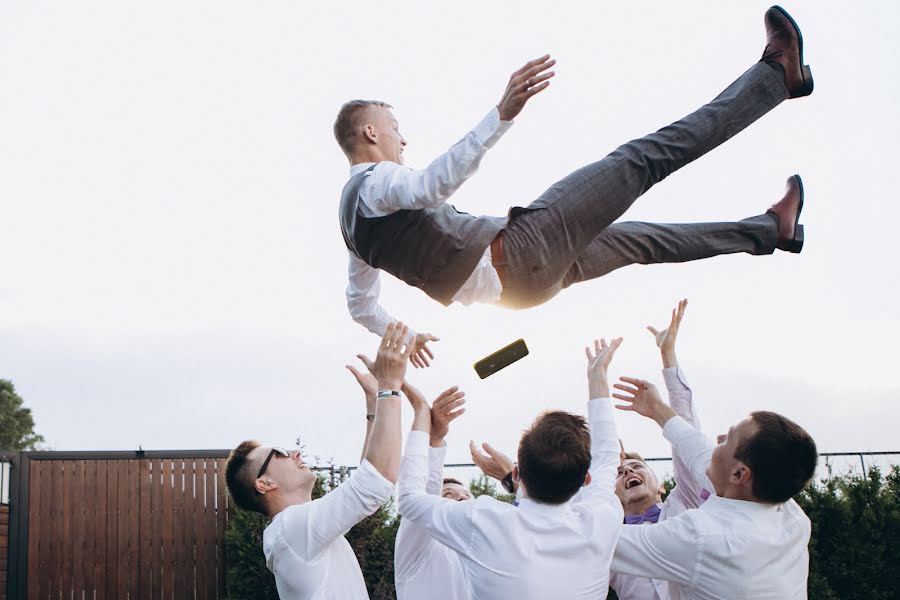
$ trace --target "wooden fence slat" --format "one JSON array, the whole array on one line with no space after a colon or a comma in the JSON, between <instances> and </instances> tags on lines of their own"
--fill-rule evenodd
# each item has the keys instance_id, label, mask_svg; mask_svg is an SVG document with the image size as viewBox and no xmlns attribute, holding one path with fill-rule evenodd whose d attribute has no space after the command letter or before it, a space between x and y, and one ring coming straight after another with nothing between
<instances>
[{"instance_id":1,"label":"wooden fence slat","mask_svg":"<svg viewBox=\"0 0 900 600\"><path fill-rule=\"evenodd\" d=\"M189 584L186 566L187 562L185 533L186 525L185 513L186 503L186 466L187 460L179 459L175 461L176 475L175 481L174 528L175 557L176 561L175 572L175 600L184 600Z\"/></svg>"},{"instance_id":2,"label":"wooden fence slat","mask_svg":"<svg viewBox=\"0 0 900 600\"><path fill-rule=\"evenodd\" d=\"M141 476L140 469L142 461L138 459L128 460L129 470L129 506L128 549L129 599L137 600L140 588L140 572L141 568L139 560L140 544L140 527L139 520L141 516L140 496L141 490Z\"/></svg>"},{"instance_id":3,"label":"wooden fence slat","mask_svg":"<svg viewBox=\"0 0 900 600\"><path fill-rule=\"evenodd\" d=\"M163 573L162 583L163 597L168 600L174 596L174 567L173 542L174 535L173 524L173 494L174 490L173 477L173 463L171 459L164 460L162 492L162 543L163 557L162 561Z\"/></svg>"},{"instance_id":4,"label":"wooden fence slat","mask_svg":"<svg viewBox=\"0 0 900 600\"><path fill-rule=\"evenodd\" d=\"M116 466L118 473L117 504L117 534L116 538L117 556L116 597L124 600L128 597L129 589L129 573L128 550L129 542L128 538L129 512L129 489L128 466L129 460L116 460Z\"/></svg>"},{"instance_id":5,"label":"wooden fence slat","mask_svg":"<svg viewBox=\"0 0 900 600\"><path fill-rule=\"evenodd\" d=\"M206 600L208 596L208 590L206 574L206 568L207 558L206 554L205 515L207 508L205 502L205 480L207 459L195 459L195 493L193 519L195 550L196 596L197 600Z\"/></svg>"},{"instance_id":6,"label":"wooden fence slat","mask_svg":"<svg viewBox=\"0 0 900 600\"><path fill-rule=\"evenodd\" d=\"M72 566L73 554L72 549L73 533L72 528L73 524L72 501L72 496L74 465L71 461L60 461L62 484L62 497L60 505L61 519L60 561L60 587L62 591L63 598L71 598L73 564Z\"/></svg>"},{"instance_id":7,"label":"wooden fence slat","mask_svg":"<svg viewBox=\"0 0 900 600\"><path fill-rule=\"evenodd\" d=\"M217 497L216 509L217 525L216 529L217 567L217 592L219 598L225 598L225 572L226 558L224 550L224 533L227 523L227 508L228 496L225 483L225 465L226 459L220 459L216 461L217 485L216 483Z\"/></svg>"},{"instance_id":8,"label":"wooden fence slat","mask_svg":"<svg viewBox=\"0 0 900 600\"><path fill-rule=\"evenodd\" d=\"M71 555L72 565L72 582L73 598L82 598L85 587L84 575L85 539L85 461L78 460L73 463L71 504L73 511Z\"/></svg>"},{"instance_id":9,"label":"wooden fence slat","mask_svg":"<svg viewBox=\"0 0 900 600\"><path fill-rule=\"evenodd\" d=\"M95 572L96 554L96 530L97 524L96 515L99 504L106 501L97 496L97 460L87 460L85 464L85 479L84 494L85 498L84 543L84 580L85 598L89 600L93 598L96 582Z\"/></svg>"},{"instance_id":10,"label":"wooden fence slat","mask_svg":"<svg viewBox=\"0 0 900 600\"><path fill-rule=\"evenodd\" d=\"M32 461L29 470L29 520L32 530L29 536L28 545L28 600L38 600L46 589L42 567L48 559L44 553L46 541L42 527L49 519L48 511L50 504L50 485L45 473L45 463L41 461Z\"/></svg>"},{"instance_id":11,"label":"wooden fence slat","mask_svg":"<svg viewBox=\"0 0 900 600\"><path fill-rule=\"evenodd\" d=\"M108 513L110 503L108 494L109 484L109 465L107 460L95 460L96 470L96 492L95 496L97 503L94 517L95 521L94 540L94 587L97 600L104 600L108 597L106 583L107 583Z\"/></svg>"},{"instance_id":12,"label":"wooden fence slat","mask_svg":"<svg viewBox=\"0 0 900 600\"><path fill-rule=\"evenodd\" d=\"M205 508L203 520L204 524L204 537L207 541L205 561L205 571L207 598L213 600L219 597L217 590L217 549L215 541L216 521L216 490L216 463L214 459L206 459L205 464Z\"/></svg>"},{"instance_id":13,"label":"wooden fence slat","mask_svg":"<svg viewBox=\"0 0 900 600\"><path fill-rule=\"evenodd\" d=\"M162 471L162 461L156 458L151 464L152 487L150 491L151 513L151 558L149 562L151 577L151 599L156 600L162 598L162 513L161 500L163 476Z\"/></svg>"},{"instance_id":14,"label":"wooden fence slat","mask_svg":"<svg viewBox=\"0 0 900 600\"><path fill-rule=\"evenodd\" d=\"M151 461L143 458L140 462L138 478L140 487L139 498L139 526L138 533L140 544L137 557L139 574L137 580L139 600L149 600L151 596L151 572L149 568L152 554L151 542L152 538L152 533L150 525L152 521L152 508L150 497L152 486L152 481L150 475Z\"/></svg>"},{"instance_id":15,"label":"wooden fence slat","mask_svg":"<svg viewBox=\"0 0 900 600\"><path fill-rule=\"evenodd\" d=\"M107 597L111 600L121 598L118 594L117 582L118 572L118 512L120 508L118 504L118 461L110 460L107 464L107 491L106 536L106 564L105 585Z\"/></svg>"},{"instance_id":16,"label":"wooden fence slat","mask_svg":"<svg viewBox=\"0 0 900 600\"><path fill-rule=\"evenodd\" d=\"M49 461L50 471L50 479L52 490L52 500L50 512L50 527L48 543L49 548L48 583L49 592L54 598L62 595L61 584L62 539L59 534L62 526L63 461Z\"/></svg>"}]
</instances>

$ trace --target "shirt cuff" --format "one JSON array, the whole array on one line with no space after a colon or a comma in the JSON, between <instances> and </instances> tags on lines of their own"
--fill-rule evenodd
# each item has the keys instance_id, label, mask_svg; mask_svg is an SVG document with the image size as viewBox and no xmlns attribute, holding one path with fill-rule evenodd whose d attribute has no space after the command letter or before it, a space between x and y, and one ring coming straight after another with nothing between
<instances>
[{"instance_id":1,"label":"shirt cuff","mask_svg":"<svg viewBox=\"0 0 900 600\"><path fill-rule=\"evenodd\" d=\"M410 456L419 456L428 457L429 453L429 434L425 432L417 430L411 430L407 438L407 442L404 454Z\"/></svg>"},{"instance_id":2,"label":"shirt cuff","mask_svg":"<svg viewBox=\"0 0 900 600\"><path fill-rule=\"evenodd\" d=\"M696 434L696 430L692 427L681 417L676 415L667 421L662 430L663 435L674 447L683 437Z\"/></svg>"},{"instance_id":3,"label":"shirt cuff","mask_svg":"<svg viewBox=\"0 0 900 600\"><path fill-rule=\"evenodd\" d=\"M672 387L672 386L689 388L690 387L685 374L679 365L678 367L664 368L662 372L667 387Z\"/></svg>"},{"instance_id":4,"label":"shirt cuff","mask_svg":"<svg viewBox=\"0 0 900 600\"><path fill-rule=\"evenodd\" d=\"M482 120L472 131L478 141L485 147L489 149L493 147L502 136L512 125L512 121L501 121L499 117L499 110L494 106Z\"/></svg>"},{"instance_id":5,"label":"shirt cuff","mask_svg":"<svg viewBox=\"0 0 900 600\"><path fill-rule=\"evenodd\" d=\"M385 478L368 460L364 459L351 479L354 479L357 486L368 490L374 495L385 501L390 498L393 492L394 484Z\"/></svg>"},{"instance_id":6,"label":"shirt cuff","mask_svg":"<svg viewBox=\"0 0 900 600\"><path fill-rule=\"evenodd\" d=\"M442 467L445 459L448 447L445 443L442 447L434 447L430 446L430 437L429 440L429 460L432 465L439 463ZM425 433L423 432L415 432L418 433Z\"/></svg>"}]
</instances>

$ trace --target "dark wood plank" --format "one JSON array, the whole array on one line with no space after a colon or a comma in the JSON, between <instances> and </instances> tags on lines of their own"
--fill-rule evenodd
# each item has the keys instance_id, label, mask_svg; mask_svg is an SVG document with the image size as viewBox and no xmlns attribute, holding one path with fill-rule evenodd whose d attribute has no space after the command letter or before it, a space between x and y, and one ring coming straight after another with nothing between
<instances>
[{"instance_id":1,"label":"dark wood plank","mask_svg":"<svg viewBox=\"0 0 900 600\"><path fill-rule=\"evenodd\" d=\"M205 526L205 498L206 490L205 483L206 459L195 459L195 493L193 514L196 582L196 600L206 600L208 596L208 588L206 574L207 555L206 557L207 545Z\"/></svg>"},{"instance_id":2,"label":"dark wood plank","mask_svg":"<svg viewBox=\"0 0 900 600\"><path fill-rule=\"evenodd\" d=\"M107 541L109 497L108 497L109 461L98 459L95 463L96 469L96 491L95 495L96 507L94 515L94 588L97 600L104 600L108 598L106 585L107 579Z\"/></svg>"},{"instance_id":3,"label":"dark wood plank","mask_svg":"<svg viewBox=\"0 0 900 600\"><path fill-rule=\"evenodd\" d=\"M31 461L29 469L29 520L31 531L28 542L28 600L38 600L47 589L41 568L47 561L44 551L42 524L49 519L44 511L49 510L49 504L50 490L45 472L45 461Z\"/></svg>"},{"instance_id":4,"label":"dark wood plank","mask_svg":"<svg viewBox=\"0 0 900 600\"><path fill-rule=\"evenodd\" d=\"M48 584L50 594L55 597L62 595L61 583L62 561L62 538L60 534L62 528L63 496L63 461L49 461L52 496L50 514L50 526L48 543L49 547Z\"/></svg>"},{"instance_id":5,"label":"dark wood plank","mask_svg":"<svg viewBox=\"0 0 900 600\"><path fill-rule=\"evenodd\" d=\"M137 599L140 589L140 577L141 565L139 560L141 539L140 534L140 521L141 516L140 509L141 469L142 460L136 458L129 461L129 491L128 546L129 578L129 598Z\"/></svg>"},{"instance_id":6,"label":"dark wood plank","mask_svg":"<svg viewBox=\"0 0 900 600\"><path fill-rule=\"evenodd\" d=\"M94 597L95 584L96 580L95 569L97 546L96 531L97 526L96 517L99 505L102 501L98 499L97 490L97 460L86 460L85 465L85 508L84 531L84 578L85 598L90 599Z\"/></svg>"},{"instance_id":7,"label":"dark wood plank","mask_svg":"<svg viewBox=\"0 0 900 600\"><path fill-rule=\"evenodd\" d=\"M174 554L175 564L174 568L175 584L175 600L183 600L189 584L187 579L185 534L185 502L186 496L184 487L185 483L185 460L177 458L174 462L175 469L174 494Z\"/></svg>"},{"instance_id":8,"label":"dark wood plank","mask_svg":"<svg viewBox=\"0 0 900 600\"><path fill-rule=\"evenodd\" d=\"M85 562L85 506L86 494L85 479L85 460L77 460L73 462L72 485L72 503L73 511L71 555L72 559L72 586L74 598L82 598L85 588Z\"/></svg>"},{"instance_id":9,"label":"dark wood plank","mask_svg":"<svg viewBox=\"0 0 900 600\"><path fill-rule=\"evenodd\" d=\"M128 558L129 542L129 516L130 512L129 499L129 478L128 473L130 460L116 460L116 466L118 473L117 500L117 534L116 539L117 551L116 588L117 598L127 599L130 592L129 583L129 574L130 566Z\"/></svg>"},{"instance_id":10,"label":"dark wood plank","mask_svg":"<svg viewBox=\"0 0 900 600\"><path fill-rule=\"evenodd\" d=\"M152 519L150 495L152 487L151 473L151 461L147 459L141 459L138 476L140 485L139 498L139 534L140 544L138 552L138 558L139 572L137 580L138 590L138 600L150 600L152 585L151 572L149 566L151 561L152 551L151 547L152 533L151 523Z\"/></svg>"},{"instance_id":11,"label":"dark wood plank","mask_svg":"<svg viewBox=\"0 0 900 600\"><path fill-rule=\"evenodd\" d=\"M118 461L110 459L107 463L107 493L106 532L106 564L105 583L106 595L110 600L122 598L117 587L118 579L118 564L119 560L118 553L118 494L119 480Z\"/></svg>"},{"instance_id":12,"label":"dark wood plank","mask_svg":"<svg viewBox=\"0 0 900 600\"><path fill-rule=\"evenodd\" d=\"M72 594L73 554L73 520L74 512L73 483L74 465L72 461L60 461L62 482L61 519L62 523L60 547L61 572L60 585L62 590L63 598L70 598Z\"/></svg>"},{"instance_id":13,"label":"dark wood plank","mask_svg":"<svg viewBox=\"0 0 900 600\"><path fill-rule=\"evenodd\" d=\"M167 600L172 599L174 592L174 580L173 571L174 567L173 544L174 531L173 518L173 495L174 491L173 478L173 460L165 459L163 467L162 498L162 565L163 569L162 586L162 597Z\"/></svg>"},{"instance_id":14,"label":"dark wood plank","mask_svg":"<svg viewBox=\"0 0 900 600\"><path fill-rule=\"evenodd\" d=\"M217 563L217 593L219 597L225 597L225 574L226 558L224 554L224 532L227 525L228 511L228 496L225 481L225 465L226 459L218 459L216 462L216 468L217 482L216 487L217 493L216 516L217 520L216 533Z\"/></svg>"},{"instance_id":15,"label":"dark wood plank","mask_svg":"<svg viewBox=\"0 0 900 600\"><path fill-rule=\"evenodd\" d=\"M206 547L205 568L207 598L211 600L218 598L217 587L217 550L215 537L216 525L216 459L206 459L205 464L205 493L204 528L204 538Z\"/></svg>"},{"instance_id":16,"label":"dark wood plank","mask_svg":"<svg viewBox=\"0 0 900 600\"><path fill-rule=\"evenodd\" d=\"M151 478L152 484L150 492L150 500L151 506L150 510L151 522L150 549L151 555L149 563L151 582L151 599L156 600L162 599L162 508L161 503L163 476L162 469L162 460L154 459L151 463Z\"/></svg>"}]
</instances>

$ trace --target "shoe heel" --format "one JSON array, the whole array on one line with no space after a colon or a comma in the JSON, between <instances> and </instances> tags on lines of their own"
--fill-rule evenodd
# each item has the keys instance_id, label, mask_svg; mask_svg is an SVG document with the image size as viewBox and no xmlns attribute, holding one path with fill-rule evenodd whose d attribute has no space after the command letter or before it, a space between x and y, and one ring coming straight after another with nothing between
<instances>
[{"instance_id":1,"label":"shoe heel","mask_svg":"<svg viewBox=\"0 0 900 600\"><path fill-rule=\"evenodd\" d=\"M810 67L807 65L803 65L801 69L803 81L803 85L789 97L794 98L809 96L813 91L814 84Z\"/></svg>"},{"instance_id":2,"label":"shoe heel","mask_svg":"<svg viewBox=\"0 0 900 600\"><path fill-rule=\"evenodd\" d=\"M793 239L788 244L786 250L791 253L800 253L804 243L804 226L799 224L795 228L795 234Z\"/></svg>"}]
</instances>

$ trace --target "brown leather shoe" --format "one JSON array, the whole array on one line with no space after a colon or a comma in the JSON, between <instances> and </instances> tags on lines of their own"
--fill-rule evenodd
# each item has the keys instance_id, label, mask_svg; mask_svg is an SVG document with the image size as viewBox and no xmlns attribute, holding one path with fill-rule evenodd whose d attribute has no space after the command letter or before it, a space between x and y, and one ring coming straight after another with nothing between
<instances>
[{"instance_id":1,"label":"brown leather shoe","mask_svg":"<svg viewBox=\"0 0 900 600\"><path fill-rule=\"evenodd\" d=\"M789 177L786 183L786 192L783 198L766 211L776 216L778 223L778 237L777 248L792 253L800 253L804 240L804 228L799 223L799 217L803 206L804 192L802 181L799 175Z\"/></svg>"},{"instance_id":2,"label":"brown leather shoe","mask_svg":"<svg viewBox=\"0 0 900 600\"><path fill-rule=\"evenodd\" d=\"M813 89L813 82L810 67L803 64L803 41L799 27L789 14L779 6L773 6L765 12L765 24L767 35L767 43L760 62L775 62L783 67L785 84L790 98L794 98L811 95Z\"/></svg>"}]
</instances>

